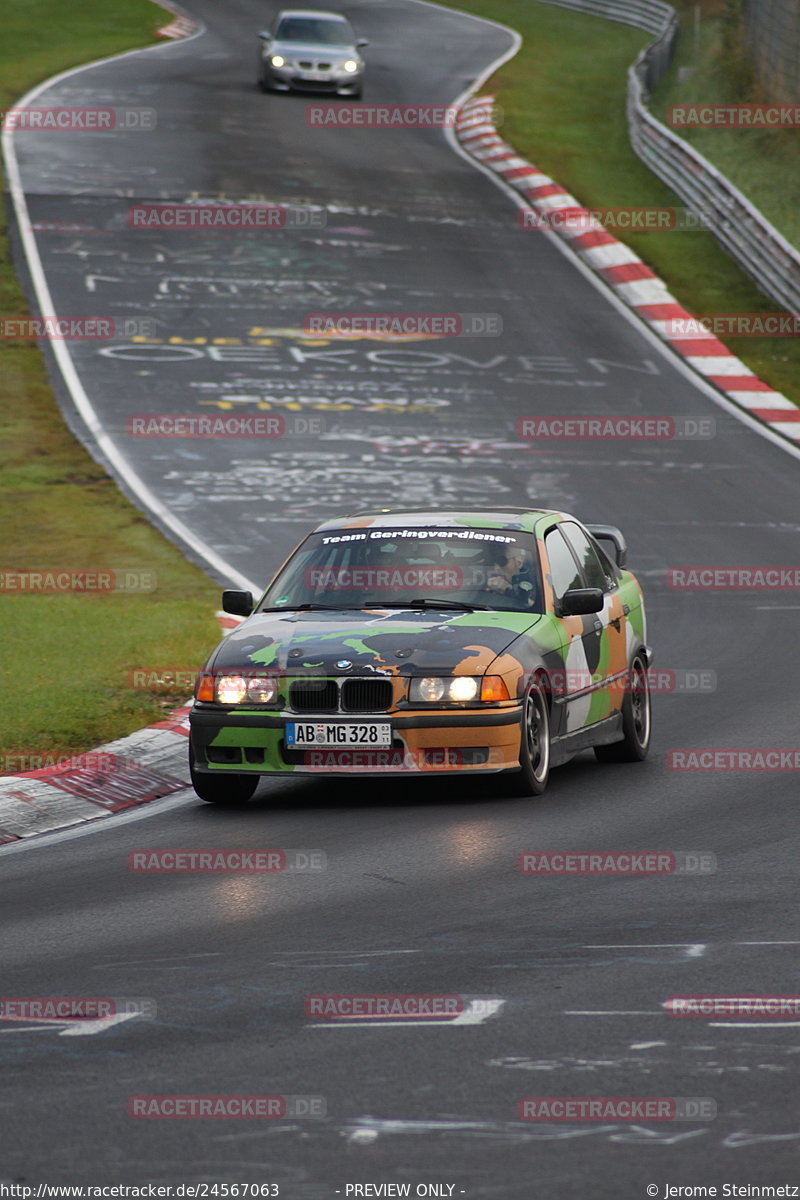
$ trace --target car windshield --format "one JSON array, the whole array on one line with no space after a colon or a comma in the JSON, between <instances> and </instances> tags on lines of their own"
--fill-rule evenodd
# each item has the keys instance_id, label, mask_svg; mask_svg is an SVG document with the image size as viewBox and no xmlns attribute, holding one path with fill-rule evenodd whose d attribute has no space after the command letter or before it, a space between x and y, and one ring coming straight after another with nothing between
<instances>
[{"instance_id":1,"label":"car windshield","mask_svg":"<svg viewBox=\"0 0 800 1200\"><path fill-rule=\"evenodd\" d=\"M284 19L279 23L275 37L276 41L293 42L334 46L347 46L353 44L353 34L348 24L343 20L290 17Z\"/></svg>"},{"instance_id":2,"label":"car windshield","mask_svg":"<svg viewBox=\"0 0 800 1200\"><path fill-rule=\"evenodd\" d=\"M296 609L304 605L323 605L340 609L364 607L406 607L483 608L525 612L542 612L540 571L533 536L520 531L471 528L400 527L371 528L332 530L312 534L297 550L265 594L260 609Z\"/></svg>"}]
</instances>

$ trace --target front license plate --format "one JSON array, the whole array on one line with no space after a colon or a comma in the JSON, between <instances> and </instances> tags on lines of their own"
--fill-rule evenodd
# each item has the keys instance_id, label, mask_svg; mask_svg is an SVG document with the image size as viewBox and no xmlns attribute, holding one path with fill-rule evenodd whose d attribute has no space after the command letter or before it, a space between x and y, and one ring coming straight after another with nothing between
<instances>
[{"instance_id":1,"label":"front license plate","mask_svg":"<svg viewBox=\"0 0 800 1200\"><path fill-rule=\"evenodd\" d=\"M360 722L355 723L312 722L288 722L284 730L287 748L302 748L310 746L325 747L350 746L388 748L392 743L391 723Z\"/></svg>"}]
</instances>

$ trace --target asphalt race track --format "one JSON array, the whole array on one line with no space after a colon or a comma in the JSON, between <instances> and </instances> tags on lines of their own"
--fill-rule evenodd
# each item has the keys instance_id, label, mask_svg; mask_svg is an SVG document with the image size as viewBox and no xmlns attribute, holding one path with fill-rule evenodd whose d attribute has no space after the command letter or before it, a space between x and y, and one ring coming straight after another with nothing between
<instances>
[{"instance_id":1,"label":"asphalt race track","mask_svg":"<svg viewBox=\"0 0 800 1200\"><path fill-rule=\"evenodd\" d=\"M277 7L248 0L192 0L205 35L70 75L36 103L155 108L157 130L113 136L17 134L23 182L56 313L156 319L148 339L74 343L73 361L105 430L160 503L232 569L226 578L264 582L298 538L323 516L376 505L539 504L624 528L646 597L657 666L677 673L687 689L654 697L655 750L642 766L602 766L587 754L555 772L543 800L496 799L491 783L263 782L253 806L218 811L187 792L81 834L56 835L2 850L2 994L148 998L158 1011L76 1038L62 1026L3 1022L0 1183L276 1183L284 1200L331 1200L352 1184L445 1185L442 1196L643 1198L652 1185L798 1184L797 1019L675 1019L662 1007L669 996L797 993L797 773L673 772L666 765L671 748L796 746L797 592L675 591L666 572L685 566L797 566L797 456L755 432L716 402L545 235L517 229L514 201L451 149L442 131L309 128L306 97L262 95L255 89L256 35ZM412 0L343 6L368 46L365 102L448 103L512 44L506 31ZM310 311L499 313L503 335L416 342L310 342L297 334ZM194 199L269 200L322 212L325 224L256 233L140 231L127 224L132 204ZM148 848L290 848L324 852L326 870L290 875L134 874L127 854ZM660 442L519 442L520 416L589 414L714 419L715 437ZM324 1023L305 1015L305 997L323 993L457 994L478 1001L474 1023ZM532 851L696 851L716 856L716 873L665 877L522 876L516 856ZM327 1116L258 1120L134 1120L126 1112L131 1095L216 1094L322 1096ZM716 1120L533 1123L516 1115L524 1096L710 1098ZM321 422L317 431L274 440L132 439L127 419L145 413L298 415Z\"/></svg>"}]
</instances>

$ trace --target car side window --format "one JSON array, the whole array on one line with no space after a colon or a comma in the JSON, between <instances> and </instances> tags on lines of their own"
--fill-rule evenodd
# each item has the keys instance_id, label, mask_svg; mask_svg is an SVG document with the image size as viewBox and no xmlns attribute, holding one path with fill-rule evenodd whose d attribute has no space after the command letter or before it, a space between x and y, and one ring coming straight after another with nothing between
<instances>
[{"instance_id":1,"label":"car side window","mask_svg":"<svg viewBox=\"0 0 800 1200\"><path fill-rule=\"evenodd\" d=\"M553 588L557 600L561 600L566 592L573 589L580 589L586 586L574 557L567 543L557 527L547 534L545 543Z\"/></svg>"},{"instance_id":2,"label":"car side window","mask_svg":"<svg viewBox=\"0 0 800 1200\"><path fill-rule=\"evenodd\" d=\"M613 589L617 582L604 566L596 550L583 530L573 522L563 522L559 528L571 546L581 564L586 581L586 586L590 588L599 588L605 593Z\"/></svg>"}]
</instances>

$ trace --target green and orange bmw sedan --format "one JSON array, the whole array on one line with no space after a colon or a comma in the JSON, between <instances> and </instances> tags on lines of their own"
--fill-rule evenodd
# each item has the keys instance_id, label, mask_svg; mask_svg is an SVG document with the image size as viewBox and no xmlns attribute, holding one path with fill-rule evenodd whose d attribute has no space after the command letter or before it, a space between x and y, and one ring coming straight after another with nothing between
<instances>
[{"instance_id":1,"label":"green and orange bmw sedan","mask_svg":"<svg viewBox=\"0 0 800 1200\"><path fill-rule=\"evenodd\" d=\"M256 603L249 592L225 591L224 610L245 619L216 649L198 675L191 721L190 753L192 782L200 798L220 805L248 800L264 775L419 775L500 774L518 794L542 794L551 769L590 747L601 761L639 761L648 755L651 727L648 670L651 664L642 591L625 565L627 551L622 533L612 526L585 525L563 512L506 508L457 511L402 510L358 513L327 521L303 539Z\"/></svg>"}]
</instances>

